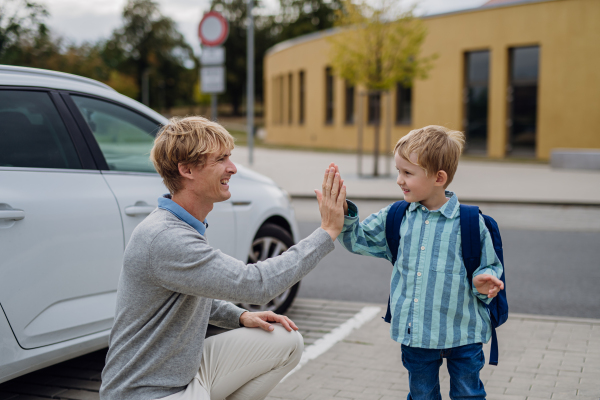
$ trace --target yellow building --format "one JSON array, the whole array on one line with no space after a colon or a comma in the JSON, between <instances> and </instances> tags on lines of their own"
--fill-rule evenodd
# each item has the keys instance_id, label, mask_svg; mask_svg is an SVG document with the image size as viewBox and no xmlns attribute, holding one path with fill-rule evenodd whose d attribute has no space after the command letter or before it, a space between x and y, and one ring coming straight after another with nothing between
<instances>
[{"instance_id":1,"label":"yellow building","mask_svg":"<svg viewBox=\"0 0 600 400\"><path fill-rule=\"evenodd\" d=\"M496 158L525 156L547 159L554 148L600 148L600 0L493 0L479 8L422 18L429 32L422 48L422 55L439 54L428 79L415 81L411 90L399 87L391 92L389 106L385 95L381 100L381 151L392 148L398 138L415 128L435 124L464 131L467 136L466 152ZM353 150L358 146L357 119L365 124L363 140L365 150L373 150L373 122L377 99L362 95L340 78L332 76L328 66L330 44L326 38L338 32L335 29L308 35L280 43L269 50L265 58L266 129L267 143ZM391 137L386 142L385 129L387 121L391 122Z\"/></svg>"}]
</instances>

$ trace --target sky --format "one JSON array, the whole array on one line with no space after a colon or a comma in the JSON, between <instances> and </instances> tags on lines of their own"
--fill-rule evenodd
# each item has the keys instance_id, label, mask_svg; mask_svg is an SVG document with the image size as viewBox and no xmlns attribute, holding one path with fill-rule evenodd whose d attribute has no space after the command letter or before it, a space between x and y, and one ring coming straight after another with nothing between
<instances>
[{"instance_id":1,"label":"sky","mask_svg":"<svg viewBox=\"0 0 600 400\"><path fill-rule=\"evenodd\" d=\"M75 42L92 41L108 37L114 28L120 26L121 12L127 0L37 0L41 3L45 4L50 12L48 24L55 32ZM197 38L197 27L204 12L208 10L210 0L158 0L162 12L177 22L179 28L195 51L199 52L199 42ZM477 7L483 4L487 0L419 0L418 14L429 15ZM263 4L276 12L278 0L263 0Z\"/></svg>"}]
</instances>

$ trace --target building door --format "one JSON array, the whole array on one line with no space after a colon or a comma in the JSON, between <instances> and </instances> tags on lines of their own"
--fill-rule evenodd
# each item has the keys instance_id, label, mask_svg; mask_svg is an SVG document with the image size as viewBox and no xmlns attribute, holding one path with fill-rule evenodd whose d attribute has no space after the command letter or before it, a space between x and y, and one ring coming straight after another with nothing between
<instances>
[{"instance_id":1,"label":"building door","mask_svg":"<svg viewBox=\"0 0 600 400\"><path fill-rule=\"evenodd\" d=\"M466 137L465 152L473 154L487 155L488 119L489 67L489 50L465 53L465 131Z\"/></svg>"},{"instance_id":2,"label":"building door","mask_svg":"<svg viewBox=\"0 0 600 400\"><path fill-rule=\"evenodd\" d=\"M507 153L516 156L535 156L537 127L537 105L539 58L539 47L535 46L510 48L510 81L508 90L509 112L509 138L507 148Z\"/></svg>"}]
</instances>

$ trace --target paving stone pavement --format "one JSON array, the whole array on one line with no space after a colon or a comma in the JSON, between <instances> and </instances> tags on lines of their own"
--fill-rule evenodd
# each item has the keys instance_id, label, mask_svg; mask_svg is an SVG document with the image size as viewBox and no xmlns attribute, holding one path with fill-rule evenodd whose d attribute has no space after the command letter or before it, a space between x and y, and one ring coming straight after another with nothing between
<instances>
[{"instance_id":1,"label":"paving stone pavement","mask_svg":"<svg viewBox=\"0 0 600 400\"><path fill-rule=\"evenodd\" d=\"M480 373L490 400L532 400L547 399L600 400L600 320L537 316L513 313L506 324L499 329L500 361L498 366L486 365ZM400 345L389 338L388 326L378 316L360 327L315 359L310 361L276 387L266 400L372 399L377 400L405 399L408 392L408 376L401 362ZM97 400L106 350L101 350L18 378L0 385L0 400L39 400L44 399ZM287 314L296 322L304 336L307 348L321 338L371 304L299 298ZM449 378L444 365L440 372L443 399L448 399ZM489 345L484 345L485 354L489 356ZM385 305L377 305L383 312Z\"/></svg>"},{"instance_id":2,"label":"paving stone pavement","mask_svg":"<svg viewBox=\"0 0 600 400\"><path fill-rule=\"evenodd\" d=\"M506 324L499 328L500 357L498 366L486 365L480 373L490 400L527 400L550 399L600 400L600 320L553 317L543 317L521 314L511 314ZM387 325L379 318L374 318L345 338L315 360L309 361L305 366L276 387L266 400L303 400L348 399L382 400L405 399L408 393L408 374L402 365L400 345L390 339ZM448 399L449 378L444 364L439 372L443 399ZM489 354L489 344L484 346L486 358Z\"/></svg>"},{"instance_id":3,"label":"paving stone pavement","mask_svg":"<svg viewBox=\"0 0 600 400\"><path fill-rule=\"evenodd\" d=\"M0 400L37 400L50 398L57 399L82 400L99 400L98 392L101 384L101 373L106 355L106 348L20 377L0 385ZM305 346L309 346L355 315L365 306L361 303L357 303L325 300L296 299L292 306L286 314L297 324L303 334ZM219 333L225 330L210 326L208 336Z\"/></svg>"}]
</instances>

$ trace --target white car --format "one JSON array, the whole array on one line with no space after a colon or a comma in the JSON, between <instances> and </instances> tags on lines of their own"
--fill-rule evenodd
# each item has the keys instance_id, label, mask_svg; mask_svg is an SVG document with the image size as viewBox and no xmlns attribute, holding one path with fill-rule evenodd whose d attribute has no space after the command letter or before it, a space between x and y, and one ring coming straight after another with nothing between
<instances>
[{"instance_id":1,"label":"white car","mask_svg":"<svg viewBox=\"0 0 600 400\"><path fill-rule=\"evenodd\" d=\"M106 347L115 312L116 292L125 247L133 230L157 205L157 199L167 191L148 158L156 132L167 119L145 106L94 80L68 74L29 68L0 66L0 307L0 383L37 369ZM280 254L298 241L298 230L288 195L270 179L238 165L238 173L231 178L231 200L216 204L208 216L207 237L211 245L238 259L253 262ZM297 284L264 306L241 305L249 309L268 309L281 313L290 305L298 289Z\"/></svg>"}]
</instances>

